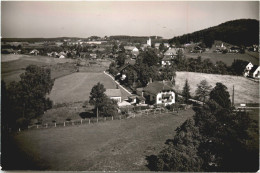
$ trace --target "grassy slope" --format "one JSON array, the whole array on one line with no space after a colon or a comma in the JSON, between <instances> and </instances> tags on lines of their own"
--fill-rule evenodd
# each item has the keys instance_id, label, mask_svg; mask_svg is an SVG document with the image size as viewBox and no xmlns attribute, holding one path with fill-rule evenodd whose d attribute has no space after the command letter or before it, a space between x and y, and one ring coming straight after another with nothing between
<instances>
[{"instance_id":1,"label":"grassy slope","mask_svg":"<svg viewBox=\"0 0 260 173\"><path fill-rule=\"evenodd\" d=\"M192 116L194 112L190 109L179 112L178 115L168 114L163 114L143 116L138 118L123 120L108 121L103 123L87 125L55 128L40 130L34 130L22 132L15 136L16 143L27 156L26 159L15 155L13 159L9 153L13 168L20 169L37 169L62 170L75 170L79 171L86 170L107 170L105 171L114 170L112 171L127 170L136 171L141 170L145 171L149 169L145 165L147 164L146 157L159 152L164 146L164 142L168 139L172 139L175 133L175 129L184 122L187 118ZM16 150L11 149L11 152Z\"/></svg>"},{"instance_id":2,"label":"grassy slope","mask_svg":"<svg viewBox=\"0 0 260 173\"><path fill-rule=\"evenodd\" d=\"M176 75L176 89L181 91L183 87L186 79L188 79L189 85L190 83L191 92L194 96L198 83L199 85L200 81L206 79L211 86L215 87L216 82L220 82L227 86L230 95L232 95L232 90L233 84L235 87L235 103L251 103L249 102L259 103L259 83L256 83L243 77L232 76L226 75L204 74L205 73L184 72L177 72Z\"/></svg>"},{"instance_id":3,"label":"grassy slope","mask_svg":"<svg viewBox=\"0 0 260 173\"><path fill-rule=\"evenodd\" d=\"M70 74L73 70L72 64L71 63L75 60L69 59L61 59L43 56L37 56L19 55L15 55L11 54L13 55L1 55L1 57L4 61L5 62L1 62L1 74L2 78L6 83L10 83L12 81L19 81L20 79L20 74L24 72L25 68L29 65L48 66L52 67L52 78L56 78L57 77L62 76L65 74ZM58 69L61 65L58 64L63 64L63 65L62 69ZM8 59L10 59L13 61L8 61ZM71 65L71 67L68 66ZM65 63L68 62L70 63Z\"/></svg>"},{"instance_id":4,"label":"grassy slope","mask_svg":"<svg viewBox=\"0 0 260 173\"><path fill-rule=\"evenodd\" d=\"M116 84L113 80L103 73L75 73L70 75L60 78L56 80L55 81L52 91L50 94L51 101L52 99L56 105L56 103L72 102L81 101L85 101L89 99L89 95L93 86L97 84L99 82L103 84L106 89L109 89L116 88ZM129 94L121 88L122 98L122 99L126 99Z\"/></svg>"}]
</instances>

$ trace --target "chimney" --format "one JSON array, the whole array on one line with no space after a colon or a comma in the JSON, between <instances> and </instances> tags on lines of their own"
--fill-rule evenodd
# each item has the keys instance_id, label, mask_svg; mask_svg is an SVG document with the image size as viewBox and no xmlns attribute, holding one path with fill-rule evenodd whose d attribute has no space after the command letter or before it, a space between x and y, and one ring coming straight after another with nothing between
<instances>
[{"instance_id":1,"label":"chimney","mask_svg":"<svg viewBox=\"0 0 260 173\"><path fill-rule=\"evenodd\" d=\"M143 98L143 93L144 93L142 90L141 95Z\"/></svg>"}]
</instances>

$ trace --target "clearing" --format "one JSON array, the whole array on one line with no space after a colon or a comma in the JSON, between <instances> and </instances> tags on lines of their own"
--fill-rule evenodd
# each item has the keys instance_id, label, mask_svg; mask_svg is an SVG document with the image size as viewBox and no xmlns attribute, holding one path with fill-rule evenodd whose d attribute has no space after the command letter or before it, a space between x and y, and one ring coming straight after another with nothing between
<instances>
[{"instance_id":1,"label":"clearing","mask_svg":"<svg viewBox=\"0 0 260 173\"><path fill-rule=\"evenodd\" d=\"M60 127L47 129L23 131L14 136L14 143L8 140L4 140L3 148L3 165L8 166L4 169L10 168L15 169L43 170L68 171L143 171L150 171L147 167L147 157L156 154L163 149L165 141L174 137L176 128L182 124L188 118L195 114L191 108L185 111L180 111L177 115L176 113L143 115L143 116L136 118L120 120L108 121L97 124L93 124L65 127Z\"/></svg>"},{"instance_id":2,"label":"clearing","mask_svg":"<svg viewBox=\"0 0 260 173\"><path fill-rule=\"evenodd\" d=\"M176 72L176 76L175 80L176 86L176 90L181 91L183 88L186 79L187 79L191 89L191 94L195 96L195 90L197 89L197 85L201 81L205 79L212 87L215 87L216 83L219 82L223 83L228 89L230 96L232 96L232 89L234 84L235 90L235 95L234 99L235 103L259 103L259 83L255 82L252 81L244 77L240 76L221 75L211 74L200 73L190 72Z\"/></svg>"},{"instance_id":3,"label":"clearing","mask_svg":"<svg viewBox=\"0 0 260 173\"><path fill-rule=\"evenodd\" d=\"M54 103L54 104L63 103L75 102L82 101L87 101L89 98L90 93L93 86L97 84L99 82L103 84L106 89L111 89L116 88L116 83L109 77L103 73L92 73L88 72L84 73L82 72L78 72L80 73L75 73L56 79L52 90L49 96L52 101L53 99ZM120 87L119 86L120 90L121 88L122 100L127 98L130 94L129 94L124 90Z\"/></svg>"}]
</instances>

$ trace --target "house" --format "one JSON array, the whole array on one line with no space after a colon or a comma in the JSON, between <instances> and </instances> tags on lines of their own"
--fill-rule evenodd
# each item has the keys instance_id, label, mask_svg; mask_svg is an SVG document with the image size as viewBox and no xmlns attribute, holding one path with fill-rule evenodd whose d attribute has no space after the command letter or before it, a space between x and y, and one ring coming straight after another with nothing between
<instances>
[{"instance_id":1,"label":"house","mask_svg":"<svg viewBox=\"0 0 260 173\"><path fill-rule=\"evenodd\" d=\"M260 78L260 66L256 65L254 65L249 72L249 76L253 78Z\"/></svg>"},{"instance_id":2,"label":"house","mask_svg":"<svg viewBox=\"0 0 260 173\"><path fill-rule=\"evenodd\" d=\"M162 43L165 45L163 46L169 48L170 47L169 43Z\"/></svg>"},{"instance_id":3,"label":"house","mask_svg":"<svg viewBox=\"0 0 260 173\"><path fill-rule=\"evenodd\" d=\"M228 52L233 53L239 53L240 52L240 48L236 46L231 47L228 51Z\"/></svg>"},{"instance_id":4,"label":"house","mask_svg":"<svg viewBox=\"0 0 260 173\"><path fill-rule=\"evenodd\" d=\"M131 105L136 104L145 104L145 98L143 96L139 96L134 94L128 97L128 101Z\"/></svg>"},{"instance_id":5,"label":"house","mask_svg":"<svg viewBox=\"0 0 260 173\"><path fill-rule=\"evenodd\" d=\"M66 57L64 55L60 55L59 58L62 59Z\"/></svg>"},{"instance_id":6,"label":"house","mask_svg":"<svg viewBox=\"0 0 260 173\"><path fill-rule=\"evenodd\" d=\"M254 65L250 62L249 62L246 67L245 70L250 71Z\"/></svg>"},{"instance_id":7,"label":"house","mask_svg":"<svg viewBox=\"0 0 260 173\"><path fill-rule=\"evenodd\" d=\"M174 104L175 102L175 93L173 89L173 85L169 82L163 81L154 81L156 82L149 83L143 90L143 95L146 100L147 103L150 104L163 104L164 106Z\"/></svg>"},{"instance_id":8,"label":"house","mask_svg":"<svg viewBox=\"0 0 260 173\"><path fill-rule=\"evenodd\" d=\"M244 75L245 77L249 76L249 73L251 69L252 69L254 65L250 62L245 66L244 73Z\"/></svg>"},{"instance_id":9,"label":"house","mask_svg":"<svg viewBox=\"0 0 260 173\"><path fill-rule=\"evenodd\" d=\"M90 56L91 58L96 59L97 58L97 54L95 54L91 53Z\"/></svg>"},{"instance_id":10,"label":"house","mask_svg":"<svg viewBox=\"0 0 260 173\"><path fill-rule=\"evenodd\" d=\"M134 46L124 46L125 51L130 54L134 55L134 57L137 57L139 53L139 50Z\"/></svg>"},{"instance_id":11,"label":"house","mask_svg":"<svg viewBox=\"0 0 260 173\"><path fill-rule=\"evenodd\" d=\"M161 62L162 66L163 67L167 65L171 65L172 64L172 60L174 60L169 56L164 56L164 57Z\"/></svg>"},{"instance_id":12,"label":"house","mask_svg":"<svg viewBox=\"0 0 260 173\"><path fill-rule=\"evenodd\" d=\"M38 55L39 53L40 52L36 49L33 50L29 53L31 54Z\"/></svg>"},{"instance_id":13,"label":"house","mask_svg":"<svg viewBox=\"0 0 260 173\"><path fill-rule=\"evenodd\" d=\"M119 70L119 74L115 77L116 81L118 79L120 79L120 82L125 82L125 78L126 79L128 74L133 74L134 78L134 81L132 82L136 83L134 82L136 81L138 77L138 73L137 69L134 67L135 66L129 63L128 63L124 65L117 70ZM134 85L136 85L134 84L132 84Z\"/></svg>"},{"instance_id":14,"label":"house","mask_svg":"<svg viewBox=\"0 0 260 173\"><path fill-rule=\"evenodd\" d=\"M177 50L174 48L170 48L163 54L166 56L168 56L172 58L177 56Z\"/></svg>"},{"instance_id":15,"label":"house","mask_svg":"<svg viewBox=\"0 0 260 173\"><path fill-rule=\"evenodd\" d=\"M106 89L105 94L111 99L116 100L119 104L121 101L121 93L120 89Z\"/></svg>"},{"instance_id":16,"label":"house","mask_svg":"<svg viewBox=\"0 0 260 173\"><path fill-rule=\"evenodd\" d=\"M161 43L155 43L155 48L158 49L159 49Z\"/></svg>"}]
</instances>

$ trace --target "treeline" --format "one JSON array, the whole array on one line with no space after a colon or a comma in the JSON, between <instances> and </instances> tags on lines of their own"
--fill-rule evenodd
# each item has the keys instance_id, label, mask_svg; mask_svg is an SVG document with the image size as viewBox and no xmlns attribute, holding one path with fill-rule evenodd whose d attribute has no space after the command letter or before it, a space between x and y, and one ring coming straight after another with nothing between
<instances>
[{"instance_id":1,"label":"treeline","mask_svg":"<svg viewBox=\"0 0 260 173\"><path fill-rule=\"evenodd\" d=\"M214 27L212 27L202 30L176 37L173 38L169 40L170 43L174 43L178 42L182 44L188 43L192 41L194 42L198 42L203 41L207 47L211 47L214 42L214 40L220 40L234 45L243 46L250 46L254 44L258 44L259 42L259 21L254 19L241 19L239 20L235 20L226 22Z\"/></svg>"},{"instance_id":2,"label":"treeline","mask_svg":"<svg viewBox=\"0 0 260 173\"><path fill-rule=\"evenodd\" d=\"M163 37L157 36L150 36L152 37L146 36L131 36L123 35L119 35L117 36L111 36L109 37L111 41L112 40L117 40L125 42L138 43L146 43L146 41L150 38L151 38L153 42L160 41L164 40L161 38Z\"/></svg>"},{"instance_id":3,"label":"treeline","mask_svg":"<svg viewBox=\"0 0 260 173\"><path fill-rule=\"evenodd\" d=\"M224 62L220 61L218 61L214 64L210 59L204 59L203 61L199 55L196 59L194 58L187 58L185 57L180 53L179 52L177 56L174 60L175 67L177 71L183 71L196 72L213 74L230 75L243 75L243 73L245 69L246 66L249 62L241 60L234 60L231 66L227 66Z\"/></svg>"},{"instance_id":4,"label":"treeline","mask_svg":"<svg viewBox=\"0 0 260 173\"><path fill-rule=\"evenodd\" d=\"M52 41L63 41L65 39L79 40L81 38L73 37L59 37L55 38L2 38L2 40L0 41L5 42L27 42L32 43L37 42Z\"/></svg>"}]
</instances>

